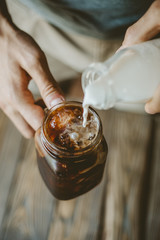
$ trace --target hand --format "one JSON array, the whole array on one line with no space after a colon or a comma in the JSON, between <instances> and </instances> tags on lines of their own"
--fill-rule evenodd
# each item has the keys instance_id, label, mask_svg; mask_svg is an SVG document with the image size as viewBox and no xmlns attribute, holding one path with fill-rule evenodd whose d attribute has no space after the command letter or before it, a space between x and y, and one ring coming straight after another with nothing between
<instances>
[{"instance_id":1,"label":"hand","mask_svg":"<svg viewBox=\"0 0 160 240\"><path fill-rule=\"evenodd\" d=\"M34 79L40 91L42 97L48 109L59 102L63 102L64 98L62 93L56 82L51 74L44 54L40 48L36 43L29 35L22 31L18 29L13 25L2 21L0 25L0 94L0 107L13 122L22 134L27 138L34 136L35 131L39 128L43 120L44 114L42 108L34 103L34 99L31 92L28 89L28 85L31 78Z\"/></svg>"},{"instance_id":2,"label":"hand","mask_svg":"<svg viewBox=\"0 0 160 240\"><path fill-rule=\"evenodd\" d=\"M142 43L143 42L151 39L155 36L160 32L160 0L155 0L152 4L146 13L134 24L128 28L125 35L124 40L120 49L130 46L134 44ZM148 101L145 107L146 112L152 114L160 112L160 85L159 85L152 99Z\"/></svg>"}]
</instances>

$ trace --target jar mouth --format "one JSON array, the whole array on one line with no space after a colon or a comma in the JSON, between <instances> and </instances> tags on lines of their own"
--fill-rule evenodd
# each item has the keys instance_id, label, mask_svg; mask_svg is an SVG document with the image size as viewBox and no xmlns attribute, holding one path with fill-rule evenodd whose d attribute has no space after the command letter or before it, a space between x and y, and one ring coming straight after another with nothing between
<instances>
[{"instance_id":1,"label":"jar mouth","mask_svg":"<svg viewBox=\"0 0 160 240\"><path fill-rule=\"evenodd\" d=\"M89 107L89 112L92 113L95 118L97 122L97 134L93 140L90 144L83 148L72 150L74 151L69 151L66 149L52 142L47 132L46 128L46 124L48 119L52 112L53 112L57 109L63 106L75 106L83 108L81 102L73 101L66 101L68 102L63 102L58 104L54 106L50 109L48 110L45 118L41 127L41 140L43 145L48 152L52 155L66 155L72 157L70 156L76 157L74 156L84 154L92 150L98 145L101 140L102 136L102 124L99 116L93 108Z\"/></svg>"}]
</instances>

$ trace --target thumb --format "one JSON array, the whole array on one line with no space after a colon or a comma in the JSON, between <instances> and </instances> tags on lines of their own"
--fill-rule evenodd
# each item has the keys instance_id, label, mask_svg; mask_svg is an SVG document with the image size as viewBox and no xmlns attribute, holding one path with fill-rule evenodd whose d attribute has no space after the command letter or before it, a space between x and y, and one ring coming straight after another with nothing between
<instances>
[{"instance_id":1,"label":"thumb","mask_svg":"<svg viewBox=\"0 0 160 240\"><path fill-rule=\"evenodd\" d=\"M145 111L150 114L152 114L159 113L160 111L160 83L156 90L152 98L153 99L151 99L146 103L145 107Z\"/></svg>"},{"instance_id":2,"label":"thumb","mask_svg":"<svg viewBox=\"0 0 160 240\"><path fill-rule=\"evenodd\" d=\"M62 91L50 72L46 58L43 52L41 52L40 55L40 57L37 57L31 67L27 69L27 71L29 74L35 81L39 89L41 95L48 109L55 105L63 101L64 101L64 96L62 92Z\"/></svg>"},{"instance_id":3,"label":"thumb","mask_svg":"<svg viewBox=\"0 0 160 240\"><path fill-rule=\"evenodd\" d=\"M154 1L146 13L134 24L129 27L126 32L123 43L121 48L127 47L133 45L133 44L137 44L148 40L152 38L157 35L160 31L160 0L155 0L157 1Z\"/></svg>"}]
</instances>

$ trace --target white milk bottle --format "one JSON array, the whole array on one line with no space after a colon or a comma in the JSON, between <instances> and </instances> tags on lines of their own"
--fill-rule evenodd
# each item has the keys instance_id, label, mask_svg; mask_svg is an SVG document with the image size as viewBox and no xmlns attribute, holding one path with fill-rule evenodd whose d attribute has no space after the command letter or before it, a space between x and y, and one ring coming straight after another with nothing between
<instances>
[{"instance_id":1,"label":"white milk bottle","mask_svg":"<svg viewBox=\"0 0 160 240\"><path fill-rule=\"evenodd\" d=\"M82 77L82 85L84 93L84 99L83 104L84 110L84 116L88 115L87 114L87 106L91 105L92 106L98 109L108 109L115 106L119 103L144 103L152 97L157 87L160 83L160 39L155 39L123 49L117 52L108 60L103 63L93 63L83 72Z\"/></svg>"}]
</instances>

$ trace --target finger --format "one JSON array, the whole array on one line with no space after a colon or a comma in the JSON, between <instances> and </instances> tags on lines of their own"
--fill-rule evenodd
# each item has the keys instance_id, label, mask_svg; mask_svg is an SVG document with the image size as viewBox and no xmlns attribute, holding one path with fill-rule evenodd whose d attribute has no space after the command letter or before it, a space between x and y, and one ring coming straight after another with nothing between
<instances>
[{"instance_id":1,"label":"finger","mask_svg":"<svg viewBox=\"0 0 160 240\"><path fill-rule=\"evenodd\" d=\"M147 102L145 106L145 111L150 114L160 113L160 86L159 84L158 88L157 88L155 93L152 99Z\"/></svg>"},{"instance_id":2,"label":"finger","mask_svg":"<svg viewBox=\"0 0 160 240\"><path fill-rule=\"evenodd\" d=\"M5 114L9 117L16 127L21 133L25 138L29 138L33 137L35 132L24 119L21 115L20 113L19 113L14 109L8 106L3 109L3 110Z\"/></svg>"},{"instance_id":3,"label":"finger","mask_svg":"<svg viewBox=\"0 0 160 240\"><path fill-rule=\"evenodd\" d=\"M21 68L16 68L16 73L17 71L18 76L20 76L20 80L16 82L16 84L11 82L10 91L8 95L8 105L17 110L25 120L31 127L33 129L36 131L41 125L43 121L44 116L44 112L42 108L34 103L34 99L32 94L27 87L28 87L29 78L31 77L27 76L26 75L25 71Z\"/></svg>"},{"instance_id":4,"label":"finger","mask_svg":"<svg viewBox=\"0 0 160 240\"><path fill-rule=\"evenodd\" d=\"M158 0L156 1L153 2L153 3L145 14L134 24L128 28L125 35L124 40L122 44L123 48L126 47L146 41L152 38L157 35L160 31L160 1Z\"/></svg>"},{"instance_id":5,"label":"finger","mask_svg":"<svg viewBox=\"0 0 160 240\"><path fill-rule=\"evenodd\" d=\"M16 106L17 110L18 110L25 120L35 131L40 127L43 121L44 117L44 112L42 108L34 103L34 99L30 91L28 89L23 92L23 96L21 96L21 92L19 96L17 96L17 102L19 102Z\"/></svg>"},{"instance_id":6,"label":"finger","mask_svg":"<svg viewBox=\"0 0 160 240\"><path fill-rule=\"evenodd\" d=\"M27 66L25 69L29 74L35 81L40 91L42 97L47 107L50 108L55 105L63 101L64 101L64 97L62 91L55 80L50 72L47 61L45 55L41 52L37 52L39 53L33 55L35 56L30 66Z\"/></svg>"}]
</instances>

